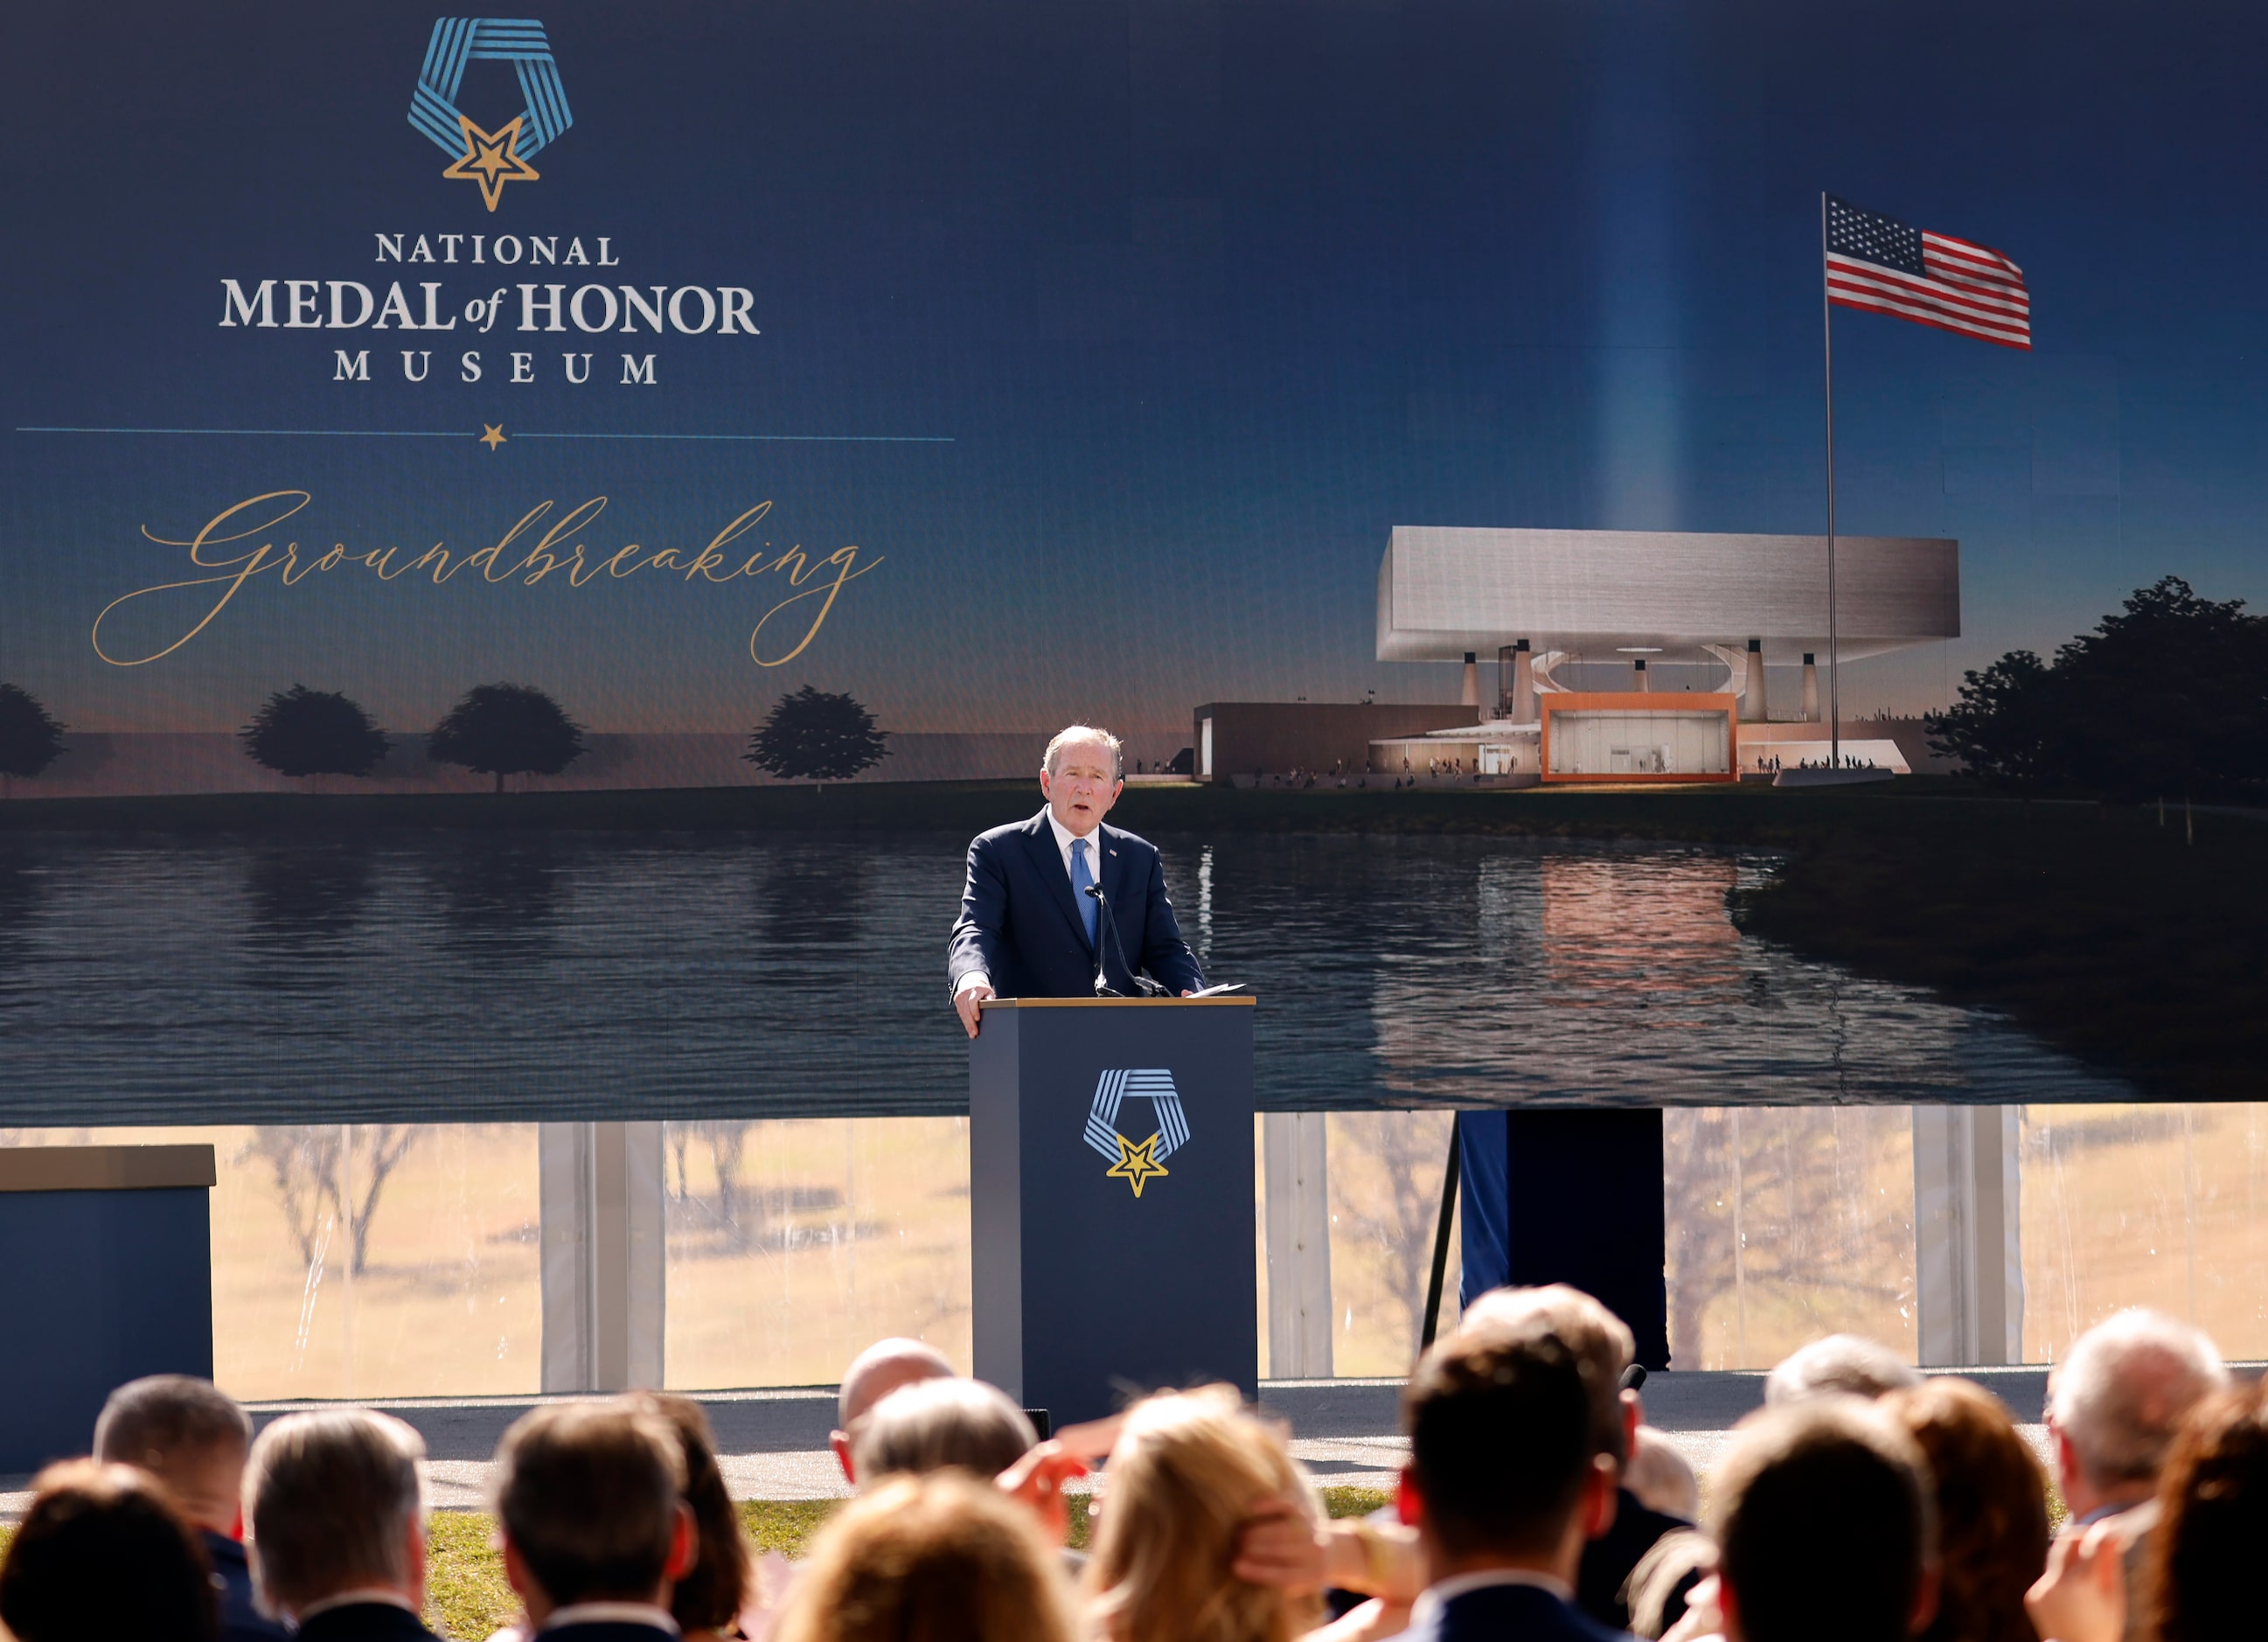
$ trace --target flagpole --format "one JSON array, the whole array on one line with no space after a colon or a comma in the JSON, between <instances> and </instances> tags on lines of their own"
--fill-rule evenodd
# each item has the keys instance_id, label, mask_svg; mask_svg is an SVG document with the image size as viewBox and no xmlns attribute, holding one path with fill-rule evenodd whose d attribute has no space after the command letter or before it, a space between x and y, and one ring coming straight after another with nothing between
<instances>
[{"instance_id":1,"label":"flagpole","mask_svg":"<svg viewBox=\"0 0 2268 1642\"><path fill-rule=\"evenodd\" d=\"M1828 639L1830 686L1830 768L1839 768L1838 615L1837 596L1834 440L1832 385L1832 312L1827 281L1827 195L1822 190L1820 207L1825 374L1825 428L1827 504Z\"/></svg>"}]
</instances>

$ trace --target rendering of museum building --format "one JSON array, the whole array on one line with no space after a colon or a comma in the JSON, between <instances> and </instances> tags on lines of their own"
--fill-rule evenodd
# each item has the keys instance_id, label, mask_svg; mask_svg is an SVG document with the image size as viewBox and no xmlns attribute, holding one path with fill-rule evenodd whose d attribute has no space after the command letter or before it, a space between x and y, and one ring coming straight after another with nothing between
<instances>
[{"instance_id":1,"label":"rendering of museum building","mask_svg":"<svg viewBox=\"0 0 2268 1642\"><path fill-rule=\"evenodd\" d=\"M1378 571L1376 655L1380 660L1462 663L1462 700L1454 707L1209 703L1196 710L1197 774L1217 780L1262 769L1359 769L1411 777L1450 775L1515 782L1705 783L1828 762L1822 667L1828 652L1828 547L1823 536L1395 526ZM1837 537L1837 654L1846 663L1953 638L1959 635L1959 542L1943 538ZM1841 750L1849 760L1904 774L1911 763L1895 739L1846 719ZM1801 667L1797 700L1775 703L1766 689L1769 666ZM1493 698L1484 706L1482 658L1496 659ZM1658 688L1664 671L1702 685Z\"/></svg>"}]
</instances>

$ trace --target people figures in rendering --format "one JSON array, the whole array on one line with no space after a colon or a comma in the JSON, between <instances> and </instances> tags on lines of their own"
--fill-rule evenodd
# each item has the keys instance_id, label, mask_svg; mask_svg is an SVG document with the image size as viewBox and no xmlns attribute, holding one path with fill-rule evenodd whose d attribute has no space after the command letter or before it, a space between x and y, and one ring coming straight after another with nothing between
<instances>
[{"instance_id":1,"label":"people figures in rendering","mask_svg":"<svg viewBox=\"0 0 2268 1642\"><path fill-rule=\"evenodd\" d=\"M1098 972L1121 995L1138 991L1128 965L1146 970L1169 991L1187 996L1204 984L1197 961L1179 931L1155 847L1135 835L1102 824L1123 787L1120 742L1105 730L1072 725L1048 743L1040 779L1047 806L1028 821L990 829L971 842L961 911L948 941L948 973L955 1009L972 1039L979 1031L981 1002L992 997L1092 997ZM1101 903L1085 892L1092 886L1107 897L1116 939L1102 923Z\"/></svg>"}]
</instances>

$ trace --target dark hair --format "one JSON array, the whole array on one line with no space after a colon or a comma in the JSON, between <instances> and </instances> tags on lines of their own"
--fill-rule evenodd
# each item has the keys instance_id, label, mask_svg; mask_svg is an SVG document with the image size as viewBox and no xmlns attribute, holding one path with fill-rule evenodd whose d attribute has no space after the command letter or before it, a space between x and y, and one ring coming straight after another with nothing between
<instances>
[{"instance_id":1,"label":"dark hair","mask_svg":"<svg viewBox=\"0 0 2268 1642\"><path fill-rule=\"evenodd\" d=\"M2253 1559L2268 1532L2268 1409L2261 1385L2211 1400L2193 1412L2175 1443L2157 1494L2161 1515L2150 1536L2138 1597L2144 1615L2154 1617L2158 1642L2186 1642L2246 1634L2257 1621L2258 1594Z\"/></svg>"},{"instance_id":2,"label":"dark hair","mask_svg":"<svg viewBox=\"0 0 2268 1642\"><path fill-rule=\"evenodd\" d=\"M617 1400L541 1405L509 1428L498 1450L497 1513L509 1540L546 1594L557 1606L597 1600L644 1598L665 1576L687 1474L682 1449L671 1425L649 1406Z\"/></svg>"},{"instance_id":3,"label":"dark hair","mask_svg":"<svg viewBox=\"0 0 2268 1642\"><path fill-rule=\"evenodd\" d=\"M2045 1475L1999 1399L1971 1381L1941 1375L1885 1396L1880 1406L1914 1438L1929 1466L1938 1522L1940 1585L1936 1617L1922 1634L1926 1642L2036 1642L2037 1634L2024 1608L2024 1594L2044 1570L2050 1541Z\"/></svg>"},{"instance_id":4,"label":"dark hair","mask_svg":"<svg viewBox=\"0 0 2268 1642\"><path fill-rule=\"evenodd\" d=\"M1432 1535L1454 1555L1491 1551L1528 1554L1556 1546L1580 1498L1594 1452L1590 1396L1580 1357L1554 1333L1492 1328L1439 1343L1420 1359L1403 1391L1403 1417L1411 1443L1411 1469Z\"/></svg>"},{"instance_id":5,"label":"dark hair","mask_svg":"<svg viewBox=\"0 0 2268 1642\"><path fill-rule=\"evenodd\" d=\"M143 1642L147 1638L207 1642L218 1635L218 1608L210 1565L195 1532L175 1513L160 1485L138 1469L82 1459L48 1467L35 1481L35 1497L0 1563L0 1618L18 1642Z\"/></svg>"},{"instance_id":6,"label":"dark hair","mask_svg":"<svg viewBox=\"0 0 2268 1642\"><path fill-rule=\"evenodd\" d=\"M1907 1637L1925 1566L1934 1558L1934 1526L1925 1462L1911 1437L1867 1403L1836 1396L1768 1410L1746 1424L1712 1482L1712 1511L1722 1579L1730 1589L1745 1642L1811 1642L1826 1626L1842 1642L1901 1642Z\"/></svg>"},{"instance_id":7,"label":"dark hair","mask_svg":"<svg viewBox=\"0 0 2268 1642\"><path fill-rule=\"evenodd\" d=\"M684 1631L724 1631L738 1617L747 1596L751 1567L747 1545L714 1452L713 1435L702 1407L692 1399L674 1394L647 1393L642 1397L674 1428L685 1460L686 1477L683 1497L695 1515L698 1536L698 1558L695 1566L674 1585L670 1606L673 1616Z\"/></svg>"},{"instance_id":8,"label":"dark hair","mask_svg":"<svg viewBox=\"0 0 2268 1642\"><path fill-rule=\"evenodd\" d=\"M208 1380L184 1375L163 1374L136 1379L112 1391L97 1419L92 1452L98 1462L131 1464L162 1475L185 1460L195 1465L217 1452L247 1453L252 1439L250 1423L239 1406Z\"/></svg>"}]
</instances>

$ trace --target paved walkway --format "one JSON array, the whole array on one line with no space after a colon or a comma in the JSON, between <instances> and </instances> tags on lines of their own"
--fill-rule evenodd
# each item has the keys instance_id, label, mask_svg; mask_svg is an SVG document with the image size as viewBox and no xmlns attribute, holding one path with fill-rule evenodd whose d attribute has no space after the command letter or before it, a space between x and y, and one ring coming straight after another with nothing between
<instances>
[{"instance_id":1,"label":"paved walkway","mask_svg":"<svg viewBox=\"0 0 2268 1642\"><path fill-rule=\"evenodd\" d=\"M802 1501L843 1497L850 1491L826 1443L836 1413L833 1387L708 1393L700 1397L718 1440L725 1477L734 1498ZM1321 1484L1391 1490L1407 1447L1397 1432L1399 1380L1263 1381L1262 1407L1290 1423L1295 1454ZM427 1475L432 1504L439 1509L484 1509L492 1455L505 1428L541 1398L394 1399L372 1403L417 1427L428 1445ZM1667 1372L1651 1376L1643 1391L1649 1423L1669 1433L1696 1468L1705 1474L1716 1463L1737 1419L1761 1404L1764 1375L1752 1373ZM1958 1369L2002 1396L2045 1462L2045 1432L2036 1422L2045 1396L2045 1367ZM0 1476L0 1521L16 1521L28 1503L28 1476ZM258 1425L298 1409L329 1406L317 1402L251 1404Z\"/></svg>"}]
</instances>

